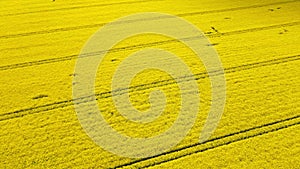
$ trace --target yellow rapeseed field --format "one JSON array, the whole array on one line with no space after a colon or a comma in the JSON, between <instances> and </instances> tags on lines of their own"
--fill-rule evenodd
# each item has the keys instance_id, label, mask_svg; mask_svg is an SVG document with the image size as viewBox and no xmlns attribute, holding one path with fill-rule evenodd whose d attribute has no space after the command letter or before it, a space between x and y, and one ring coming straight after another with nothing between
<instances>
[{"instance_id":1,"label":"yellow rapeseed field","mask_svg":"<svg viewBox=\"0 0 300 169\"><path fill-rule=\"evenodd\" d=\"M295 169L300 168L300 70L300 0L254 0L250 1L230 0L106 0L101 1L91 0L40 0L22 1L13 0L0 2L0 168L291 168ZM137 74L132 80L128 91L132 105L142 113L151 107L149 96L153 90L162 90L166 97L166 105L160 117L149 123L142 124L130 121L120 114L114 104L111 86L114 73L120 64L131 54L143 49L160 48L175 54L184 61L194 75L200 94L200 106L195 124L184 139L178 145L163 153L149 158L130 158L111 153L99 146L86 134L77 117L72 92L72 85L76 85L72 79L79 75L74 72L76 62L83 47L91 36L104 25L119 18L141 12L154 12L167 13L183 18L204 32L219 55L223 66L226 79L226 103L224 112L216 130L206 142L199 144L199 137L211 106L211 94L210 79L203 64L191 49L179 41L165 36L154 34L144 34L131 37L117 43L107 54L99 66L95 83L95 94L99 108L109 124L120 133L135 138L149 138L164 132L171 127L179 114L181 104L179 86L173 77L161 70L147 69ZM168 66L172 66L172 61L161 59ZM84 103L90 100L82 98Z\"/></svg>"}]
</instances>

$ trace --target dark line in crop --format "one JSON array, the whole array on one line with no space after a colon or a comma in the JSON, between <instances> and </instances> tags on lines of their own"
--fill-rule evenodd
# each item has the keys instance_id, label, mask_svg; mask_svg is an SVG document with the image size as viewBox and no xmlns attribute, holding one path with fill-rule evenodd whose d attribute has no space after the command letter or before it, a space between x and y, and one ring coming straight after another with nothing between
<instances>
[{"instance_id":1,"label":"dark line in crop","mask_svg":"<svg viewBox=\"0 0 300 169\"><path fill-rule=\"evenodd\" d=\"M181 151L187 149L206 144L210 142L211 142L224 139L232 136L244 133L258 129L266 127L269 127L273 125L278 124L292 120L300 118L300 115L296 115L296 116L285 119L283 119L269 123L258 126L257 126L236 132L228 134L205 141L207 142L202 143L198 143L187 146L167 152L154 156L146 158L140 159L121 165L113 167L114 169L129 166L145 161L162 156L171 154L172 153ZM259 132L249 136L237 138L238 139L231 140L221 144L214 146L209 147L194 151L181 155L173 157L170 158L156 163L141 167L139 168L144 168L157 165L164 163L184 157L190 155L201 152L203 152L219 147L231 144L232 143L244 140L258 136L277 131L286 128L300 124L300 121L295 123L279 127L274 129L270 129L265 131Z\"/></svg>"},{"instance_id":2,"label":"dark line in crop","mask_svg":"<svg viewBox=\"0 0 300 169\"><path fill-rule=\"evenodd\" d=\"M44 30L40 31L30 32L14 34L4 35L0 36L0 39L16 38L20 37L36 35L48 34L52 33L61 32L71 31L75 30L86 29L100 27L104 26L107 23L98 23L100 24L96 24L84 25L71 27L59 28L52 29L48 30Z\"/></svg>"},{"instance_id":3,"label":"dark line in crop","mask_svg":"<svg viewBox=\"0 0 300 169\"><path fill-rule=\"evenodd\" d=\"M212 149L224 146L229 145L236 142L245 140L259 136L270 133L278 131L284 129L294 126L299 125L300 123L300 122L298 122L296 123L284 126L267 131L262 132L248 136L239 138L239 139L232 140L218 145L203 149L195 151L195 152L184 155L178 156L173 158L169 160L159 162L152 165L150 165L142 167L140 168L145 168L161 164L174 160L187 156L198 153L207 151L208 150L212 150Z\"/></svg>"},{"instance_id":4,"label":"dark line in crop","mask_svg":"<svg viewBox=\"0 0 300 169\"><path fill-rule=\"evenodd\" d=\"M80 59L80 57L87 57L102 53L109 52L106 50L102 50L104 51L100 51L92 53L81 54L79 58L77 54L62 57L46 59L42 60L27 62L19 63L10 65L0 66L0 71L27 67L46 64L64 61L75 59L77 58ZM207 35L207 37L213 37L228 36L232 35L245 33L250 32L259 31L278 28L283 27L292 26L300 24L300 22L292 22L290 23L282 24L263 27L253 28L242 30L220 33L215 34ZM187 40L187 41L196 39L202 37L197 36L193 37L189 37L177 40L177 39L149 43L134 45L119 48L115 48L108 51L113 53L121 51L126 50L134 49L144 47L149 47L159 45L172 43L177 42L181 40Z\"/></svg>"},{"instance_id":5,"label":"dark line in crop","mask_svg":"<svg viewBox=\"0 0 300 169\"><path fill-rule=\"evenodd\" d=\"M297 22L293 22L282 24L266 26L262 27L252 28L241 30L234 31L221 33L212 34L208 37L214 37L227 36L240 34L252 32L267 30L279 28L291 26L299 25L300 23L299 21L295 21Z\"/></svg>"},{"instance_id":6,"label":"dark line in crop","mask_svg":"<svg viewBox=\"0 0 300 169\"><path fill-rule=\"evenodd\" d=\"M0 39L15 38L19 37L37 35L46 34L60 32L77 30L84 29L100 27L101 27L108 23L100 23L96 24L93 24L76 26L72 27L59 28L47 30L38 31L21 33L15 34L4 35L0 36ZM290 1L278 3L272 3L264 5L257 5L246 7L233 8L221 10L206 11L200 12L189 13L177 14L177 16L181 16L188 15L188 16L205 14L210 13L218 13L222 12L246 9L256 7L256 8L259 7L268 6L277 4L286 3L297 2L297 0L293 1ZM148 20L155 20L169 18L167 17L157 17L153 18L149 18ZM121 24L131 22L135 22L132 20L128 20L130 21L124 21L120 23L118 24ZM140 20L136 20L137 23Z\"/></svg>"},{"instance_id":7,"label":"dark line in crop","mask_svg":"<svg viewBox=\"0 0 300 169\"><path fill-rule=\"evenodd\" d=\"M2 121L25 116L25 115L34 114L55 109L70 106L74 104L78 104L85 103L91 101L92 97L90 96L83 97L74 99L51 103L44 105L23 109L16 111L0 114L0 121ZM176 84L173 79L167 79L169 80L158 81L151 83L134 86L127 88L115 89L117 90L94 94L98 100L111 97L117 95L121 95L128 92L139 91L145 90L150 88L168 85ZM300 60L300 55L291 56L270 60L254 63L247 64L239 66L224 69L225 74L227 73L231 73L239 71L247 70L260 67L278 64L294 61ZM182 82L189 81L194 79L196 80L203 79L209 77L206 72L202 72L191 76L178 77L179 83ZM215 72L211 72L215 76L222 74L222 70L216 70ZM112 92L117 93L112 96Z\"/></svg>"},{"instance_id":8,"label":"dark line in crop","mask_svg":"<svg viewBox=\"0 0 300 169\"><path fill-rule=\"evenodd\" d=\"M79 9L88 8L99 7L103 7L117 5L132 4L148 2L157 1L164 1L162 0L139 0L137 1L129 1L121 2L109 3L105 3L90 5L86 5L70 7L67 7L55 9L47 9L34 11L28 12L13 13L0 15L0 17L5 16L15 16L27 14L39 13L46 12L61 11L70 10Z\"/></svg>"},{"instance_id":9,"label":"dark line in crop","mask_svg":"<svg viewBox=\"0 0 300 169\"><path fill-rule=\"evenodd\" d=\"M177 16L183 17L186 16L200 15L207 14L217 13L228 12L242 10L254 8L258 8L263 7L276 5L287 4L287 3L300 2L297 0L293 0L291 1L279 2L271 3L267 4L255 5L240 7L231 8L227 9L223 9L207 11L194 12L188 13L178 14Z\"/></svg>"},{"instance_id":10,"label":"dark line in crop","mask_svg":"<svg viewBox=\"0 0 300 169\"><path fill-rule=\"evenodd\" d=\"M159 87L167 85L175 84L178 83L173 80L177 80L180 82L184 82L189 81L194 79L196 80L203 79L209 77L208 73L204 72L193 75L180 77L174 79L170 79L159 81L153 82L151 83L138 85L127 88L117 89L118 92L123 92L116 95L120 95L129 92L128 90L140 91L148 89L152 87ZM243 70L249 70L249 69L272 65L284 63L294 61L300 60L300 55L296 55L294 56L290 56L282 58L279 58L271 60L253 63L237 66L235 67L225 68L224 71L225 74L232 73ZM221 75L223 74L223 70L217 70L213 72L209 72L212 73L214 77L215 76ZM101 96L97 94L96 94L96 96ZM110 97L112 96L108 96L106 97Z\"/></svg>"}]
</instances>

